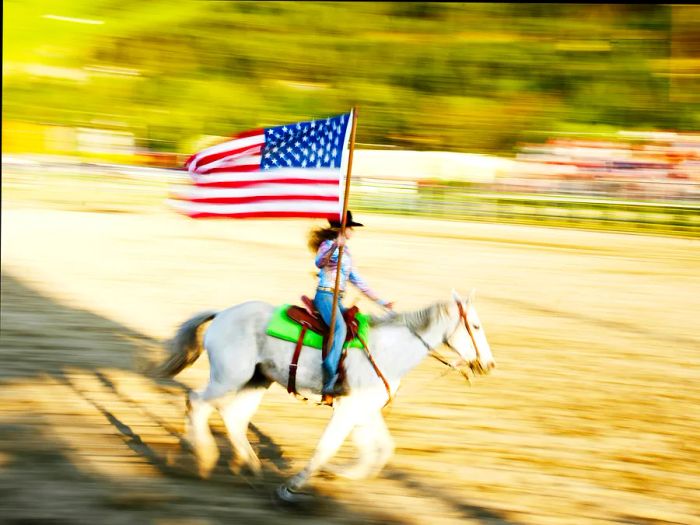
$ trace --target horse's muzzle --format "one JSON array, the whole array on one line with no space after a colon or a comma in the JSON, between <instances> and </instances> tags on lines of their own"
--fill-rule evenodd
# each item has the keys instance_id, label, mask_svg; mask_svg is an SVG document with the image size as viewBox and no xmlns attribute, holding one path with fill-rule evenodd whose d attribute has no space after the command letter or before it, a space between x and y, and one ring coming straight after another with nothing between
<instances>
[{"instance_id":1,"label":"horse's muzzle","mask_svg":"<svg viewBox=\"0 0 700 525\"><path fill-rule=\"evenodd\" d=\"M494 361L490 361L485 364L478 360L476 360L469 363L468 365L472 372L476 374L485 375L489 373L496 366Z\"/></svg>"}]
</instances>

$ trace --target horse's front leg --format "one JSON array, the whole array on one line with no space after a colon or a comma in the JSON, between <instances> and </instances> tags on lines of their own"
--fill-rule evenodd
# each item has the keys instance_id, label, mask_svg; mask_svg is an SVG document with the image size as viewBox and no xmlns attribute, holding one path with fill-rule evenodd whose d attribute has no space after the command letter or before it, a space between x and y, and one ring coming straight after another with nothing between
<instances>
[{"instance_id":1,"label":"horse's front leg","mask_svg":"<svg viewBox=\"0 0 700 525\"><path fill-rule=\"evenodd\" d=\"M382 416L380 408L376 411L365 415L366 419L358 424L352 431L352 437L359 454L357 461L347 466L339 467L326 466L325 470L335 475L346 479L357 480L376 476L386 464L393 454L394 445Z\"/></svg>"},{"instance_id":2,"label":"horse's front leg","mask_svg":"<svg viewBox=\"0 0 700 525\"><path fill-rule=\"evenodd\" d=\"M376 418L373 422L373 427L376 451L375 461L370 470L369 477L376 476L386 465L394 454L395 446L393 439L390 434L383 416L379 410Z\"/></svg>"},{"instance_id":3,"label":"horse's front leg","mask_svg":"<svg viewBox=\"0 0 700 525\"><path fill-rule=\"evenodd\" d=\"M329 461L336 453L358 420L357 414L360 408L349 399L336 400L336 404L333 414L317 446L311 459L305 468L286 482L283 488L293 492L298 491L306 485L311 477Z\"/></svg>"}]
</instances>

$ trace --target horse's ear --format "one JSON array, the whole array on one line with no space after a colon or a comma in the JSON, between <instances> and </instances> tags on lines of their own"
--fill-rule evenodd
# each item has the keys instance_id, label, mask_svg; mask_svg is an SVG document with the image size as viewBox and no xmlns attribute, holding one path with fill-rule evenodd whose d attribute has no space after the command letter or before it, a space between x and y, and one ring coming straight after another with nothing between
<instances>
[{"instance_id":1,"label":"horse's ear","mask_svg":"<svg viewBox=\"0 0 700 525\"><path fill-rule=\"evenodd\" d=\"M462 299L458 293L455 289L452 289L452 297L453 297L455 301L462 302Z\"/></svg>"},{"instance_id":2,"label":"horse's ear","mask_svg":"<svg viewBox=\"0 0 700 525\"><path fill-rule=\"evenodd\" d=\"M475 299L476 290L475 288L471 288L467 302L467 304L469 304L474 303Z\"/></svg>"}]
</instances>

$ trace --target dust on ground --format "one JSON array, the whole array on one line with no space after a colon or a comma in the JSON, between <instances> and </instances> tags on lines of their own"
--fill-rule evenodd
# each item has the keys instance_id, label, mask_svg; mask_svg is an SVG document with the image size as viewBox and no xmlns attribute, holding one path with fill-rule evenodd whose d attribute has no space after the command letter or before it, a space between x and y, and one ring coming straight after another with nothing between
<instances>
[{"instance_id":1,"label":"dust on ground","mask_svg":"<svg viewBox=\"0 0 700 525\"><path fill-rule=\"evenodd\" d=\"M2 329L0 347L0 513L7 522L202 524L230 523L565 524L598 523L699 524L700 404L700 252L697 240L367 215L351 246L360 269L373 288L402 311L415 309L449 298L452 287L465 294L476 287L477 308L499 366L492 375L467 382L428 359L408 375L386 417L397 447L395 456L378 479L354 482L318 477L312 483L316 504L299 510L277 509L270 500L273 487L305 465L332 409L295 401L281 386L273 385L252 422L249 436L265 467L261 480L229 472L230 452L222 421L216 415L210 420L222 455L212 479L197 479L191 455L181 447L185 390L207 381L206 357L171 382L155 382L142 373L144 365L161 354L163 341L172 336L178 325L198 311L223 308L252 299L289 304L314 291L313 261L304 237L315 221L195 221L166 212L103 213L5 205L2 216ZM345 301L376 312L365 298L351 294ZM353 457L349 443L339 452L338 462Z\"/></svg>"}]
</instances>

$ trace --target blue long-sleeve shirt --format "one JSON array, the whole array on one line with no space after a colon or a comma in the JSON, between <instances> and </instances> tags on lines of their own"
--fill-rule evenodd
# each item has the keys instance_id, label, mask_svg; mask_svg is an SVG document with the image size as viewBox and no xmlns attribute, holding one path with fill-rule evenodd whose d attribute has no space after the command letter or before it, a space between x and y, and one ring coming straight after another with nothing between
<instances>
[{"instance_id":1,"label":"blue long-sleeve shirt","mask_svg":"<svg viewBox=\"0 0 700 525\"><path fill-rule=\"evenodd\" d=\"M334 289L338 263L339 248L334 240L324 240L320 245L317 251L315 263L319 269L319 287L329 288ZM371 299L382 305L388 304L379 298L359 274L353 264L352 257L347 245L346 245L343 251L343 255L341 263L340 290L344 291L348 280L353 284Z\"/></svg>"}]
</instances>

